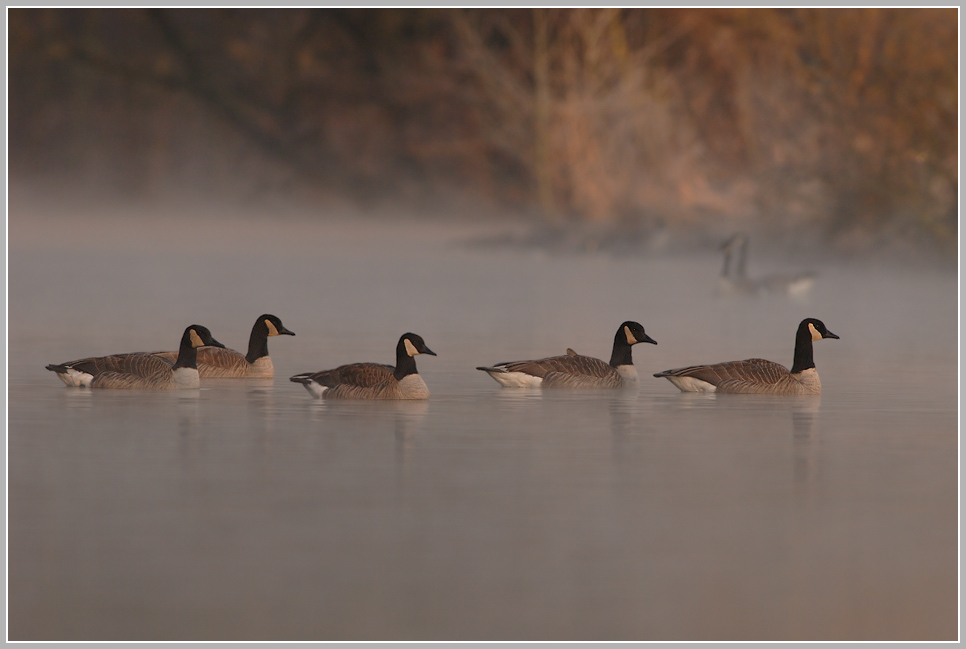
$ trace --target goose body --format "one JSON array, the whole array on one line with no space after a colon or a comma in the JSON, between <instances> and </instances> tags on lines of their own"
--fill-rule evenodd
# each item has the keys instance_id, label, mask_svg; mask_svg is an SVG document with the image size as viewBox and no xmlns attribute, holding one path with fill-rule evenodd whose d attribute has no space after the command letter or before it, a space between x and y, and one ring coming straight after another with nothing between
<instances>
[{"instance_id":1,"label":"goose body","mask_svg":"<svg viewBox=\"0 0 966 649\"><path fill-rule=\"evenodd\" d=\"M437 355L425 345L422 338L416 334L406 333L399 339L396 350L396 366L374 363L358 363L343 365L333 369L310 373L303 373L290 377L291 381L302 384L313 397L328 399L401 400L424 399L429 398L429 390L417 371L414 357L419 354Z\"/></svg>"},{"instance_id":2,"label":"goose body","mask_svg":"<svg viewBox=\"0 0 966 649\"><path fill-rule=\"evenodd\" d=\"M86 358L59 364L46 365L46 369L54 372L67 386L80 387L118 389L139 389L160 390L197 388L200 384L197 366L197 352L199 347L206 346L224 347L213 338L208 329L199 325L191 325L184 332L176 360L172 363L149 352L139 352Z\"/></svg>"},{"instance_id":3,"label":"goose body","mask_svg":"<svg viewBox=\"0 0 966 649\"><path fill-rule=\"evenodd\" d=\"M700 365L668 370L653 375L659 378L666 378L683 392L712 392L750 394L816 395L821 393L821 384L813 359L813 342L825 338L839 339L820 320L808 318L800 323L796 335L794 361L791 370L778 363L758 358L705 365Z\"/></svg>"},{"instance_id":4,"label":"goose body","mask_svg":"<svg viewBox=\"0 0 966 649\"><path fill-rule=\"evenodd\" d=\"M810 291L815 281L816 273L812 271L786 274L774 274L755 279L747 277L748 236L743 233L737 233L730 238L720 247L724 254L724 264L718 282L718 293L724 295L743 295L784 294L792 296L801 296Z\"/></svg>"},{"instance_id":5,"label":"goose body","mask_svg":"<svg viewBox=\"0 0 966 649\"><path fill-rule=\"evenodd\" d=\"M201 378L274 378L274 367L268 352L267 343L268 337L282 335L296 335L283 325L279 317L269 314L264 314L255 321L251 331L247 355L231 349L209 346L198 349L197 362L198 371ZM153 354L173 364L176 360L178 352L157 352Z\"/></svg>"},{"instance_id":6,"label":"goose body","mask_svg":"<svg viewBox=\"0 0 966 649\"><path fill-rule=\"evenodd\" d=\"M609 363L596 358L580 355L568 347L566 355L540 359L504 362L491 366L481 366L476 369L486 372L504 387L579 388L620 388L637 384L638 375L632 360L631 349L634 344L645 343L658 344L647 335L639 323L628 321L621 324L615 335L611 359Z\"/></svg>"}]
</instances>

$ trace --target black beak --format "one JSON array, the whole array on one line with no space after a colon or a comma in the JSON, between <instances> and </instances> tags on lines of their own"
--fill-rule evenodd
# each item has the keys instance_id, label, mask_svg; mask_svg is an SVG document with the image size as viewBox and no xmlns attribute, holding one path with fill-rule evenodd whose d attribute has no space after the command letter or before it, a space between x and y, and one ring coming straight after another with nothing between
<instances>
[{"instance_id":1,"label":"black beak","mask_svg":"<svg viewBox=\"0 0 966 649\"><path fill-rule=\"evenodd\" d=\"M840 337L830 331L826 331L826 332L823 337L828 338L839 339Z\"/></svg>"},{"instance_id":2,"label":"black beak","mask_svg":"<svg viewBox=\"0 0 966 649\"><path fill-rule=\"evenodd\" d=\"M648 343L652 344L657 345L657 342L645 333L644 334L642 339L637 342L642 343Z\"/></svg>"},{"instance_id":3,"label":"black beak","mask_svg":"<svg viewBox=\"0 0 966 649\"><path fill-rule=\"evenodd\" d=\"M212 346L221 348L225 348L225 345L224 345L216 340L212 337L208 343L207 342L207 346Z\"/></svg>"},{"instance_id":4,"label":"black beak","mask_svg":"<svg viewBox=\"0 0 966 649\"><path fill-rule=\"evenodd\" d=\"M424 346L422 350L420 350L421 355L422 354L426 354L436 356L438 355L427 347Z\"/></svg>"},{"instance_id":5,"label":"black beak","mask_svg":"<svg viewBox=\"0 0 966 649\"><path fill-rule=\"evenodd\" d=\"M277 329L279 335L288 335L295 336L295 333L283 327L279 329Z\"/></svg>"}]
</instances>

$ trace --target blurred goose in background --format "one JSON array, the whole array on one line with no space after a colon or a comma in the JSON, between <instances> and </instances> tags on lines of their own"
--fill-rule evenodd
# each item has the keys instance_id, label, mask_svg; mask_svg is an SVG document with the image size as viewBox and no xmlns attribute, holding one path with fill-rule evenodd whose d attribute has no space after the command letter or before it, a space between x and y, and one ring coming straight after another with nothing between
<instances>
[{"instance_id":1,"label":"blurred goose in background","mask_svg":"<svg viewBox=\"0 0 966 649\"><path fill-rule=\"evenodd\" d=\"M643 326L634 321L622 322L615 335L610 363L591 357L580 355L568 347L566 355L530 360L505 362L490 366L481 366L476 369L486 372L499 383L505 387L582 388L619 388L637 384L638 374L633 364L631 349L633 345L640 343L658 344L645 333Z\"/></svg>"},{"instance_id":2,"label":"blurred goose in background","mask_svg":"<svg viewBox=\"0 0 966 649\"><path fill-rule=\"evenodd\" d=\"M302 384L310 394L317 398L334 399L357 399L378 400L401 399L428 399L429 389L418 373L414 357L419 354L437 355L425 345L421 337L412 333L407 333L399 338L396 350L396 366L373 363L358 363L339 366L334 369L311 373L303 373L290 377L291 381Z\"/></svg>"},{"instance_id":3,"label":"blurred goose in background","mask_svg":"<svg viewBox=\"0 0 966 649\"><path fill-rule=\"evenodd\" d=\"M793 274L775 274L756 279L749 278L746 274L749 236L743 233L737 233L723 243L720 249L724 254L724 263L718 283L718 292L723 295L736 295L785 294L793 296L801 296L807 294L813 286L817 274L812 271L805 271Z\"/></svg>"},{"instance_id":4,"label":"blurred goose in background","mask_svg":"<svg viewBox=\"0 0 966 649\"><path fill-rule=\"evenodd\" d=\"M208 329L199 325L192 325L184 330L177 358L171 363L147 351L81 359L60 364L47 365L46 369L54 372L67 386L97 388L165 390L198 388L200 384L197 366L197 349L203 346L225 347L214 339Z\"/></svg>"},{"instance_id":5,"label":"blurred goose in background","mask_svg":"<svg viewBox=\"0 0 966 649\"><path fill-rule=\"evenodd\" d=\"M201 378L274 378L274 367L267 348L267 337L282 335L295 336L294 332L286 329L278 317L270 314L262 314L254 323L250 336L247 356L235 350L216 346L199 348L197 356L197 366ZM153 354L172 363L176 361L178 352L156 352Z\"/></svg>"},{"instance_id":6,"label":"blurred goose in background","mask_svg":"<svg viewBox=\"0 0 966 649\"><path fill-rule=\"evenodd\" d=\"M821 393L821 385L813 358L813 342L826 338L839 339L837 335L828 330L822 321L808 317L802 321L797 329L793 363L791 371L777 363L758 358L707 365L700 365L668 370L653 375L659 378L666 378L683 392L708 392L754 394L803 395L816 395Z\"/></svg>"}]
</instances>

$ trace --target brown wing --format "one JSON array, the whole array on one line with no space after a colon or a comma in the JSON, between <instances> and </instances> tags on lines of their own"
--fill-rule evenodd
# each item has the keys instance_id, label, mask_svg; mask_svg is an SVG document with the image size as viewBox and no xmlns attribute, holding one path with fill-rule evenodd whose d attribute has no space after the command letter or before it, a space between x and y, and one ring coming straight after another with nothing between
<instances>
[{"instance_id":1,"label":"brown wing","mask_svg":"<svg viewBox=\"0 0 966 649\"><path fill-rule=\"evenodd\" d=\"M241 377L251 374L252 364L248 362L245 356L239 352L231 349L206 346L198 349L197 363L200 376L204 378Z\"/></svg>"},{"instance_id":2,"label":"brown wing","mask_svg":"<svg viewBox=\"0 0 966 649\"><path fill-rule=\"evenodd\" d=\"M99 357L94 357L73 361L57 366L47 366L59 372L69 368L92 375L91 387L103 387L137 389L161 389L173 387L171 364L148 353L130 353Z\"/></svg>"},{"instance_id":3,"label":"brown wing","mask_svg":"<svg viewBox=\"0 0 966 649\"><path fill-rule=\"evenodd\" d=\"M755 358L739 361L733 361L709 365L702 365L668 370L655 375L659 377L673 376L686 377L691 377L717 386L719 392L729 391L728 386L736 387L740 383L749 383L757 385L768 385L777 383L789 375L789 370L780 364L760 358Z\"/></svg>"},{"instance_id":4,"label":"brown wing","mask_svg":"<svg viewBox=\"0 0 966 649\"><path fill-rule=\"evenodd\" d=\"M315 373L310 378L320 384L330 388L334 388L341 385L363 388L372 388L384 385L389 381L396 381L393 375L394 367L375 363L357 363L340 366L334 369Z\"/></svg>"},{"instance_id":5,"label":"brown wing","mask_svg":"<svg viewBox=\"0 0 966 649\"><path fill-rule=\"evenodd\" d=\"M164 376L165 370L170 371L172 364L149 353L129 353L100 357L94 357L65 363L64 366L93 375L96 379L100 374L111 373L127 374L136 377L148 377L160 374Z\"/></svg>"},{"instance_id":6,"label":"brown wing","mask_svg":"<svg viewBox=\"0 0 966 649\"><path fill-rule=\"evenodd\" d=\"M390 379L372 386L364 387L342 384L330 389L323 394L324 398L329 399L400 399L404 398L400 390L398 382L391 377Z\"/></svg>"},{"instance_id":7,"label":"brown wing","mask_svg":"<svg viewBox=\"0 0 966 649\"><path fill-rule=\"evenodd\" d=\"M356 363L338 367L334 369L313 374L310 378L316 382L329 388L323 396L327 399L386 399L399 398L399 390L398 383L393 374L395 367L376 363Z\"/></svg>"},{"instance_id":8,"label":"brown wing","mask_svg":"<svg viewBox=\"0 0 966 649\"><path fill-rule=\"evenodd\" d=\"M173 389L178 387L171 378L171 371L169 367L166 374L158 374L151 376L144 376L132 373L109 371L100 373L93 378L91 384L91 388L138 389Z\"/></svg>"},{"instance_id":9,"label":"brown wing","mask_svg":"<svg viewBox=\"0 0 966 649\"><path fill-rule=\"evenodd\" d=\"M176 362L178 355L178 351L162 351L160 352L150 352L150 354L165 361L170 365L172 365Z\"/></svg>"},{"instance_id":10,"label":"brown wing","mask_svg":"<svg viewBox=\"0 0 966 649\"><path fill-rule=\"evenodd\" d=\"M595 358L568 353L573 350L569 350L567 355L534 360L516 361L498 364L497 367L503 368L508 372L520 372L546 379L547 375L553 373L576 375L584 375L590 377L604 377L615 371L607 363Z\"/></svg>"},{"instance_id":11,"label":"brown wing","mask_svg":"<svg viewBox=\"0 0 966 649\"><path fill-rule=\"evenodd\" d=\"M603 376L593 376L585 374L574 374L555 372L548 373L543 379L542 387L549 388L618 388L623 386L623 381L619 374L611 368L611 372Z\"/></svg>"}]
</instances>

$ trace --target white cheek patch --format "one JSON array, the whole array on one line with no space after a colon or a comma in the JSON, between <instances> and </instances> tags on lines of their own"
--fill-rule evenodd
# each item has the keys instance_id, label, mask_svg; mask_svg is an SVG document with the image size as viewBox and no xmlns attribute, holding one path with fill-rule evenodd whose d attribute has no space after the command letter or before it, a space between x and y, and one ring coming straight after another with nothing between
<instances>
[{"instance_id":1,"label":"white cheek patch","mask_svg":"<svg viewBox=\"0 0 966 649\"><path fill-rule=\"evenodd\" d=\"M812 341L817 341L823 339L822 333L821 335L811 322L808 326L811 333Z\"/></svg>"},{"instance_id":2,"label":"white cheek patch","mask_svg":"<svg viewBox=\"0 0 966 649\"><path fill-rule=\"evenodd\" d=\"M267 319L264 321L267 327L268 331L268 336L278 336L279 334L277 329L274 325L270 320Z\"/></svg>"},{"instance_id":3,"label":"white cheek patch","mask_svg":"<svg viewBox=\"0 0 966 649\"><path fill-rule=\"evenodd\" d=\"M405 347L409 356L412 357L420 353L408 338L404 340Z\"/></svg>"},{"instance_id":4,"label":"white cheek patch","mask_svg":"<svg viewBox=\"0 0 966 649\"><path fill-rule=\"evenodd\" d=\"M197 348L198 347L204 346L204 344L200 337L193 328L189 333L191 343L193 347Z\"/></svg>"},{"instance_id":5,"label":"white cheek patch","mask_svg":"<svg viewBox=\"0 0 966 649\"><path fill-rule=\"evenodd\" d=\"M624 331L629 345L633 345L638 342L631 332L628 326L624 325Z\"/></svg>"}]
</instances>

